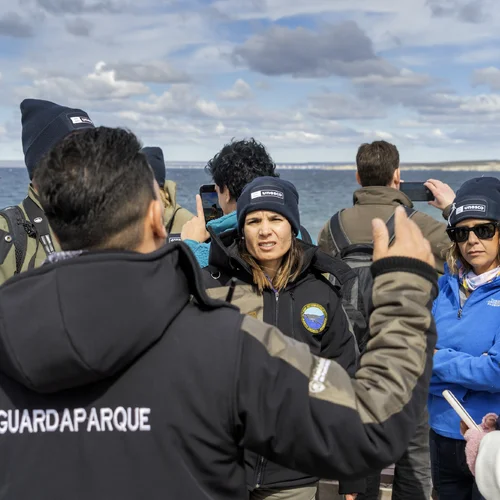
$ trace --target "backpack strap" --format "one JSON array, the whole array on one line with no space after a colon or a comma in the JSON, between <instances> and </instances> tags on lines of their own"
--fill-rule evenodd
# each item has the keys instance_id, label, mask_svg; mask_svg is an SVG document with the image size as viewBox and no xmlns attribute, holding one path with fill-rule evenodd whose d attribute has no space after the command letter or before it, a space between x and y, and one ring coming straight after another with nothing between
<instances>
[{"instance_id":1,"label":"backpack strap","mask_svg":"<svg viewBox=\"0 0 500 500\"><path fill-rule=\"evenodd\" d=\"M386 225L388 229L389 235L389 245L392 245L394 243L395 235L395 218L393 213L390 218L387 220ZM416 212L416 210L412 208L404 206L407 216L410 220L413 217Z\"/></svg>"},{"instance_id":2,"label":"backpack strap","mask_svg":"<svg viewBox=\"0 0 500 500\"><path fill-rule=\"evenodd\" d=\"M49 225L44 211L28 196L23 201L23 206L30 222L31 222L36 234L37 244L37 249L38 251L38 245L41 243L47 256L55 252L54 246L50 232ZM36 250L29 264L29 269L33 268L37 251Z\"/></svg>"},{"instance_id":3,"label":"backpack strap","mask_svg":"<svg viewBox=\"0 0 500 500\"><path fill-rule=\"evenodd\" d=\"M0 211L0 215L4 217L8 225L10 235L14 245L16 266L15 275L20 273L26 256L27 248L28 231L26 227L26 222L24 214L18 206L11 206Z\"/></svg>"},{"instance_id":4,"label":"backpack strap","mask_svg":"<svg viewBox=\"0 0 500 500\"><path fill-rule=\"evenodd\" d=\"M300 227L301 239L304 242L312 245L314 243L310 234L306 229L306 228L301 225Z\"/></svg>"},{"instance_id":5,"label":"backpack strap","mask_svg":"<svg viewBox=\"0 0 500 500\"><path fill-rule=\"evenodd\" d=\"M175 217L177 213L181 208L182 207L178 207L174 212L171 218L167 224L166 227L167 234L170 234L174 223Z\"/></svg>"},{"instance_id":6,"label":"backpack strap","mask_svg":"<svg viewBox=\"0 0 500 500\"><path fill-rule=\"evenodd\" d=\"M341 211L339 211L332 216L330 220L330 233L333 243L336 248L338 254L340 254L344 248L346 248L352 244L348 237L342 225L340 217Z\"/></svg>"}]
</instances>

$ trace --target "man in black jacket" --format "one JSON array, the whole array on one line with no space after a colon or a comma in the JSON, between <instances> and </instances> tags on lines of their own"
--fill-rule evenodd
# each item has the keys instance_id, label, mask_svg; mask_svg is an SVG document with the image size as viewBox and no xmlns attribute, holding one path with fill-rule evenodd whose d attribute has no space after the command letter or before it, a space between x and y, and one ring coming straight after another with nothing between
<instances>
[{"instance_id":1,"label":"man in black jacket","mask_svg":"<svg viewBox=\"0 0 500 500\"><path fill-rule=\"evenodd\" d=\"M200 285L200 276L194 257L182 242L166 246L162 207L152 173L133 133L100 127L67 137L48 155L36 174L41 202L64 252L53 256L50 263L9 280L0 290L0 496L4 499L204 499L230 500L247 498L242 452L245 447L288 467L326 478L355 478L391 463L404 451L426 400L436 333L429 307L437 292L430 249L417 227L398 210L396 218L396 242L389 248L387 231L382 221L374 222L375 255L371 339L354 380L334 361L314 357L306 346L282 335L277 329L240 313L236 308L208 298Z\"/></svg>"}]
</instances>

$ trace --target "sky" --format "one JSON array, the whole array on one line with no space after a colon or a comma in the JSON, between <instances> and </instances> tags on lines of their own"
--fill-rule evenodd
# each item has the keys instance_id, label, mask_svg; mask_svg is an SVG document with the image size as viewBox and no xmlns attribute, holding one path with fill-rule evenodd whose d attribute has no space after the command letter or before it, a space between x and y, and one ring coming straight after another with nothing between
<instances>
[{"instance_id":1,"label":"sky","mask_svg":"<svg viewBox=\"0 0 500 500\"><path fill-rule=\"evenodd\" d=\"M360 143L383 139L398 145L402 162L422 162L497 159L500 155L500 10L492 0L45 0L13 0L0 2L0 160L22 160L20 102L25 98L38 98L85 110L97 125L126 127L137 134L145 146L161 146L168 161L207 161L229 140L253 137L265 144L276 162L353 162Z\"/></svg>"}]
</instances>

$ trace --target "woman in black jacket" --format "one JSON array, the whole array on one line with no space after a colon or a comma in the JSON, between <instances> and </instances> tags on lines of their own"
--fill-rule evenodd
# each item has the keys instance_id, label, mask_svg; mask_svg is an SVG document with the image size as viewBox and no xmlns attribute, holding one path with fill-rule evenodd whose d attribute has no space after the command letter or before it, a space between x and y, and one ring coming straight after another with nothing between
<instances>
[{"instance_id":1,"label":"woman in black jacket","mask_svg":"<svg viewBox=\"0 0 500 500\"><path fill-rule=\"evenodd\" d=\"M326 255L317 247L300 241L297 237L300 227L297 190L290 182L278 178L262 177L256 179L246 187L237 202L238 229L218 236L213 233L208 267L204 271L209 294L216 298L225 299L229 294L231 278L236 278L237 285L231 299L245 313L261 319L267 323L278 326L282 332L295 339L307 343L314 354L336 361L351 373L355 372L358 352L355 339L341 301L340 290L325 277L331 273L341 283L352 274L345 264ZM277 465L248 452L245 457L247 468L247 480L252 500L268 499L313 500L316 496L318 479ZM341 484L340 492L349 494L363 491L365 485L362 481ZM317 390L312 383L310 391Z\"/></svg>"}]
</instances>

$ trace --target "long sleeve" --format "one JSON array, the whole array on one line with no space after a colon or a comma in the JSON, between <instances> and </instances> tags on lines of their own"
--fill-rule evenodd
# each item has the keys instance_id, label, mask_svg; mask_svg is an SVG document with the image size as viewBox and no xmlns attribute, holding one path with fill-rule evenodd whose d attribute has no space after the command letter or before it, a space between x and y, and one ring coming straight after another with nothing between
<instances>
[{"instance_id":1,"label":"long sleeve","mask_svg":"<svg viewBox=\"0 0 500 500\"><path fill-rule=\"evenodd\" d=\"M437 379L453 384L457 384L474 391L485 391L493 393L500 392L500 340L497 341L488 352L480 356L473 356L464 352L460 352L447 348L438 350L434 356L434 374Z\"/></svg>"}]
</instances>

